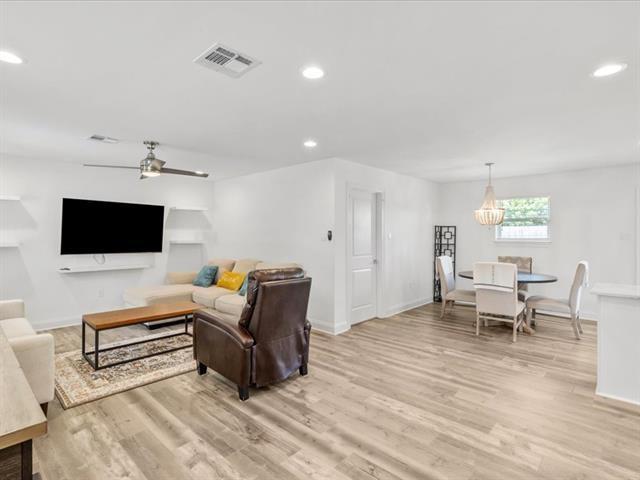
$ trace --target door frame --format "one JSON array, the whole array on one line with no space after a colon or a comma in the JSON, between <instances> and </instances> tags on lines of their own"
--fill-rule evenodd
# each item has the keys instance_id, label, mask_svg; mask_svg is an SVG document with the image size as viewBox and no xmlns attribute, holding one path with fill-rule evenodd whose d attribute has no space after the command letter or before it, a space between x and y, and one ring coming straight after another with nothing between
<instances>
[{"instance_id":1,"label":"door frame","mask_svg":"<svg viewBox=\"0 0 640 480\"><path fill-rule=\"evenodd\" d=\"M384 190L349 182L346 189L345 216L346 221L345 252L346 256L345 269L346 303L346 320L350 328L353 325L351 319L352 290L351 275L351 248L353 241L353 232L352 228L353 218L353 214L351 206L351 193L355 190L363 191L374 195L376 211L375 220L376 260L375 268L376 280L376 292L375 290L376 302L375 313L376 317L382 317L384 313L382 306L382 302L384 291L382 279L385 271L385 250L386 252L384 221L385 219L385 194Z\"/></svg>"},{"instance_id":2,"label":"door frame","mask_svg":"<svg viewBox=\"0 0 640 480\"><path fill-rule=\"evenodd\" d=\"M636 253L635 251L636 258L636 262L635 283L640 285L640 187L636 187L636 226L635 245Z\"/></svg>"}]
</instances>

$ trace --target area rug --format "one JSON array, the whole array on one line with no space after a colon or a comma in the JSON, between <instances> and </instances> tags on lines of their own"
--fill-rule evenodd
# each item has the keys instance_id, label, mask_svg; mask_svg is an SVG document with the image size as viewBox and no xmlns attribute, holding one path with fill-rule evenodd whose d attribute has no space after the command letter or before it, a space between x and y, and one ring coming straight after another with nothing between
<instances>
[{"instance_id":1,"label":"area rug","mask_svg":"<svg viewBox=\"0 0 640 480\"><path fill-rule=\"evenodd\" d=\"M187 372L195 370L192 348L185 348L170 352L95 371L82 356L80 349L55 355L55 392L63 408L66 409ZM192 337L181 335L132 346L125 347L100 354L100 364L108 364L126 359L192 343ZM110 344L101 345L101 349L124 344L128 341L123 341ZM157 334L135 339L140 340L160 337L164 334Z\"/></svg>"}]
</instances>

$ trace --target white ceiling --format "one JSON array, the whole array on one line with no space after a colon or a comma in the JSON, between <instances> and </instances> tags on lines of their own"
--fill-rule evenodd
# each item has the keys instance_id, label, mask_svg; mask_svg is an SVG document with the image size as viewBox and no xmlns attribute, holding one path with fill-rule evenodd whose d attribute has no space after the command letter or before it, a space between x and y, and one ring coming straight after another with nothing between
<instances>
[{"instance_id":1,"label":"white ceiling","mask_svg":"<svg viewBox=\"0 0 640 480\"><path fill-rule=\"evenodd\" d=\"M640 2L632 2L302 2L2 2L0 8L0 48L13 51L28 60L23 66L0 64L1 153L26 157L134 165L145 155L142 139L155 139L163 144L156 153L172 167L208 170L217 179L328 157L338 157L438 181L485 178L484 161L496 161L495 176L509 176L634 162L638 157L640 134ZM264 63L238 80L191 63L193 58L217 41L260 59ZM597 80L588 76L595 67L610 61L626 61L630 67L621 75ZM299 69L310 62L319 64L327 71L324 79L312 82L301 77ZM93 143L85 139L95 132L125 140L117 145ZM320 144L311 152L300 145L310 136ZM131 175L130 171L108 171L110 175Z\"/></svg>"}]
</instances>

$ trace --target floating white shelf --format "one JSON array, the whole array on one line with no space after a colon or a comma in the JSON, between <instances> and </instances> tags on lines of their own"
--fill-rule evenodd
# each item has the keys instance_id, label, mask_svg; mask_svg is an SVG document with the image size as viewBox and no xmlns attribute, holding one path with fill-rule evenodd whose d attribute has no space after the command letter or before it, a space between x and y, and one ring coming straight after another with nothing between
<instances>
[{"instance_id":1,"label":"floating white shelf","mask_svg":"<svg viewBox=\"0 0 640 480\"><path fill-rule=\"evenodd\" d=\"M20 244L19 242L0 242L0 248L17 248L21 245Z\"/></svg>"},{"instance_id":2,"label":"floating white shelf","mask_svg":"<svg viewBox=\"0 0 640 480\"><path fill-rule=\"evenodd\" d=\"M59 268L57 272L64 274L78 273L95 272L106 271L121 270L125 270L142 269L151 268L151 265L116 265L110 266L100 265L98 266L74 266Z\"/></svg>"},{"instance_id":3,"label":"floating white shelf","mask_svg":"<svg viewBox=\"0 0 640 480\"><path fill-rule=\"evenodd\" d=\"M202 240L170 240L169 243L172 244L204 244L204 241Z\"/></svg>"},{"instance_id":4,"label":"floating white shelf","mask_svg":"<svg viewBox=\"0 0 640 480\"><path fill-rule=\"evenodd\" d=\"M14 195L10 195L0 194L0 201L20 201L20 196Z\"/></svg>"},{"instance_id":5,"label":"floating white shelf","mask_svg":"<svg viewBox=\"0 0 640 480\"><path fill-rule=\"evenodd\" d=\"M191 206L186 206L182 207L174 206L169 208L171 209L169 210L178 211L192 211L203 212L208 210L209 209L205 207Z\"/></svg>"}]
</instances>

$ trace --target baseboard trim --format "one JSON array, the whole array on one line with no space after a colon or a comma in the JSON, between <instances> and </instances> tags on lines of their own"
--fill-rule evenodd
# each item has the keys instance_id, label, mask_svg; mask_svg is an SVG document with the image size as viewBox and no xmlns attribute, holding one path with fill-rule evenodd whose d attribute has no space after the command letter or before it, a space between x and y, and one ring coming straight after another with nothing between
<instances>
[{"instance_id":1,"label":"baseboard trim","mask_svg":"<svg viewBox=\"0 0 640 480\"><path fill-rule=\"evenodd\" d=\"M309 319L312 325L312 328L331 335L338 335L344 333L350 329L350 325L345 323L337 325L331 323L325 322L318 320Z\"/></svg>"},{"instance_id":2,"label":"baseboard trim","mask_svg":"<svg viewBox=\"0 0 640 480\"><path fill-rule=\"evenodd\" d=\"M57 329L62 328L73 326L81 325L81 318L75 316L73 317L65 317L40 323L33 325L33 328L38 332Z\"/></svg>"},{"instance_id":3,"label":"baseboard trim","mask_svg":"<svg viewBox=\"0 0 640 480\"><path fill-rule=\"evenodd\" d=\"M429 304L433 303L433 299L420 299L415 301L404 304L399 304L391 307L379 318L387 318L400 313Z\"/></svg>"},{"instance_id":4,"label":"baseboard trim","mask_svg":"<svg viewBox=\"0 0 640 480\"><path fill-rule=\"evenodd\" d=\"M607 394L601 392L597 390L596 391L596 395L605 398L630 404L640 406L640 401L636 401L634 400L621 397L615 395Z\"/></svg>"}]
</instances>

